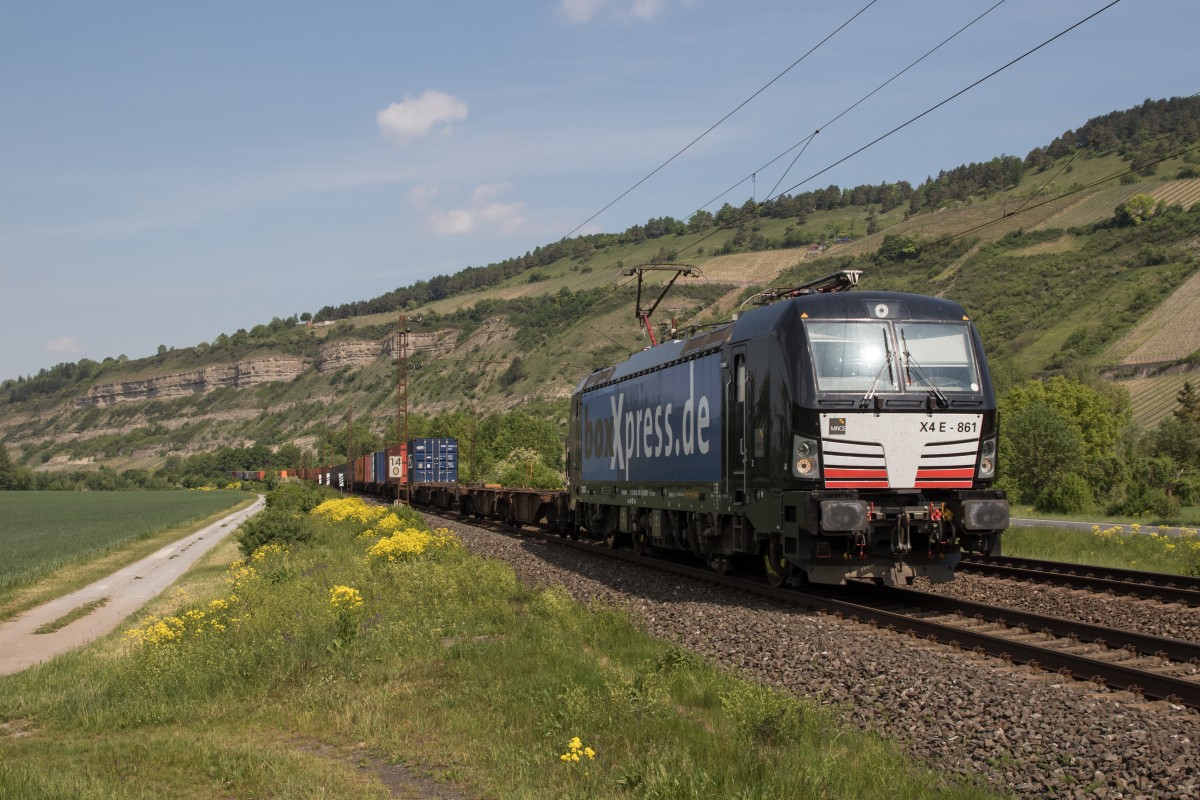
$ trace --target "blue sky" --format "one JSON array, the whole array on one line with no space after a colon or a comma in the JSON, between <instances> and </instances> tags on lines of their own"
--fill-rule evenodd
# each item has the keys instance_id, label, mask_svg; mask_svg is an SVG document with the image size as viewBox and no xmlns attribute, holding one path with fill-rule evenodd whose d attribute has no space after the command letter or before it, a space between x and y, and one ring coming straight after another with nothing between
<instances>
[{"instance_id":1,"label":"blue sky","mask_svg":"<svg viewBox=\"0 0 1200 800\"><path fill-rule=\"evenodd\" d=\"M29 374L63 361L152 355L160 344L181 348L280 317L373 296L425 278L514 256L569 233L787 68L870 1L758 0L514 0L510 2L117 2L8 3L0 27L0 297L8 332L0 346L0 380ZM1200 7L1194 0L1124 0L1055 42L888 139L796 190L906 180L916 184L939 170L1005 153L1022 155L1092 117L1154 99L1200 92L1200 63L1195 56ZM663 214L683 218L798 142L997 2L993 0L878 0L845 28L664 169L581 230L614 232ZM1006 0L954 40L820 133L785 177L786 157L717 201L735 203L798 183L1108 4L1108 0Z\"/></svg>"}]
</instances>

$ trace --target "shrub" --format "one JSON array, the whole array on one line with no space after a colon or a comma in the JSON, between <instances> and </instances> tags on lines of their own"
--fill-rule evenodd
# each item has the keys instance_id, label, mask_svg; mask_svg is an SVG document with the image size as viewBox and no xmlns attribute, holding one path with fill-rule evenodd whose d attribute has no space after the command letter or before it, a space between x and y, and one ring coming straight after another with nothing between
<instances>
[{"instance_id":1,"label":"shrub","mask_svg":"<svg viewBox=\"0 0 1200 800\"><path fill-rule=\"evenodd\" d=\"M269 493L266 499L267 508L276 508L299 512L307 514L327 499L331 493L322 487L306 483L287 483L279 485Z\"/></svg>"},{"instance_id":2,"label":"shrub","mask_svg":"<svg viewBox=\"0 0 1200 800\"><path fill-rule=\"evenodd\" d=\"M309 517L301 512L287 508L269 507L265 509L241 525L235 535L241 552L248 556L263 546L274 543L286 544L309 541L312 537L313 533Z\"/></svg>"},{"instance_id":3,"label":"shrub","mask_svg":"<svg viewBox=\"0 0 1200 800\"><path fill-rule=\"evenodd\" d=\"M1128 489L1124 497L1109 505L1106 509L1107 513L1116 515L1153 517L1164 521L1177 518L1181 510L1179 499L1168 495L1162 489L1150 486L1143 481L1137 481Z\"/></svg>"},{"instance_id":4,"label":"shrub","mask_svg":"<svg viewBox=\"0 0 1200 800\"><path fill-rule=\"evenodd\" d=\"M1094 504L1094 498L1090 487L1084 478L1075 473L1071 472L1062 475L1042 491L1035 505L1037 510L1068 514L1083 512Z\"/></svg>"}]
</instances>

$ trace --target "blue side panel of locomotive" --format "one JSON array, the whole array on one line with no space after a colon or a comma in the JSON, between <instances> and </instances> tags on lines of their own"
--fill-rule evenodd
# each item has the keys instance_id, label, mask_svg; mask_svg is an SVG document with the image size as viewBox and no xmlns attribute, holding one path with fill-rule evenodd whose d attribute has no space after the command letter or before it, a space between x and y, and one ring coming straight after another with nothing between
<instances>
[{"instance_id":1,"label":"blue side panel of locomotive","mask_svg":"<svg viewBox=\"0 0 1200 800\"><path fill-rule=\"evenodd\" d=\"M722 455L722 386L720 353L711 353L703 357L657 369L584 393L581 412L582 478L587 481L658 482L667 481L691 481L714 482L721 479Z\"/></svg>"}]
</instances>

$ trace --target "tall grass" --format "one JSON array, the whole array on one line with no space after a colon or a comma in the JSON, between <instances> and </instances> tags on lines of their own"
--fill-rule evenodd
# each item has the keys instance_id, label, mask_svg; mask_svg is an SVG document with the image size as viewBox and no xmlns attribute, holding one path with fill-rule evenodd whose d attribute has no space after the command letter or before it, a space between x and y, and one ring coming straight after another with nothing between
<instances>
[{"instance_id":1,"label":"tall grass","mask_svg":"<svg viewBox=\"0 0 1200 800\"><path fill-rule=\"evenodd\" d=\"M268 545L227 569L201 568L190 587L96 652L75 653L0 682L0 723L23 736L0 735L0 797L388 797L381 778L389 764L409 764L430 777L455 783L465 796L512 798L903 798L988 796L912 764L898 743L841 727L833 710L747 682L642 633L621 612L580 606L562 588L527 589L507 565L473 557L443 531L427 531L420 522L332 501L317 508L314 540L302 545Z\"/></svg>"},{"instance_id":2,"label":"tall grass","mask_svg":"<svg viewBox=\"0 0 1200 800\"><path fill-rule=\"evenodd\" d=\"M1093 524L1091 532L1045 527L1011 528L1003 534L1002 545L1004 555L1072 563L1184 575L1200 575L1200 536L1196 529L1184 528L1181 534L1170 535L1165 528L1137 527L1134 533L1124 533L1117 526L1103 527Z\"/></svg>"}]
</instances>

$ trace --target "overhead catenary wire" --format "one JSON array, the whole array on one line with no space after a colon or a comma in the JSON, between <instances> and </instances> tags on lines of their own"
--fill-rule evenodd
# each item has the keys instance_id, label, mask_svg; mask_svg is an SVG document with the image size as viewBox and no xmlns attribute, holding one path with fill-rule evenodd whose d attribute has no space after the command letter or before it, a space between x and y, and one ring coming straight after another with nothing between
<instances>
[{"instance_id":1,"label":"overhead catenary wire","mask_svg":"<svg viewBox=\"0 0 1200 800\"><path fill-rule=\"evenodd\" d=\"M701 206L697 211L703 210L747 181L752 179L756 174L766 169L798 147L801 148L792 162L776 182L768 196L774 195L779 185L811 142L821 131L826 129L851 111L930 56L977 23L1008 0L998 0L994 4L954 32L875 88L850 105L819 127L811 134L793 145L761 166L756 170ZM822 44L852 21L854 17L846 22L790 66L786 70L757 92L755 96L772 83L778 80L784 74L813 52ZM643 182L645 178L606 207L583 223L586 224L623 197ZM674 158L683 152L682 150L657 169L665 167ZM856 17L869 8L869 3L854 16ZM738 110L741 106L723 118L722 122ZM703 134L687 146L689 147L705 135ZM579 230L584 225L579 225L568 236ZM584 285L592 281L584 281ZM688 217L697 212L692 212ZM750 101L746 100L742 105ZM706 133L711 132L712 127Z\"/></svg>"},{"instance_id":2,"label":"overhead catenary wire","mask_svg":"<svg viewBox=\"0 0 1200 800\"><path fill-rule=\"evenodd\" d=\"M1051 37L939 102L826 167L785 190L784 193L791 192L873 146L903 129L1011 67L1121 2L1121 0L1112 0L1108 4Z\"/></svg>"},{"instance_id":3,"label":"overhead catenary wire","mask_svg":"<svg viewBox=\"0 0 1200 800\"><path fill-rule=\"evenodd\" d=\"M802 145L804 146L767 195L772 196L801 155L814 138L861 104L899 78L984 18L1008 0L998 0L995 3L892 76L824 123L817 126L813 133L798 142L755 171L760 172L788 153ZM744 179L738 183L701 207L706 208L745 181Z\"/></svg>"},{"instance_id":4,"label":"overhead catenary wire","mask_svg":"<svg viewBox=\"0 0 1200 800\"><path fill-rule=\"evenodd\" d=\"M782 71L686 145L598 211L593 214L566 234L564 238L569 238L648 180L700 141L798 65L876 3L879 0L870 0L868 3Z\"/></svg>"},{"instance_id":5,"label":"overhead catenary wire","mask_svg":"<svg viewBox=\"0 0 1200 800\"><path fill-rule=\"evenodd\" d=\"M1121 0L1112 0L1106 5L968 85L825 167L781 192L754 204L755 212L767 203L797 189L886 139L1011 67L1121 2ZM717 227L706 235L684 247L682 252L692 249L713 236L742 222L749 215L741 214L731 221Z\"/></svg>"}]
</instances>

